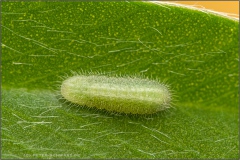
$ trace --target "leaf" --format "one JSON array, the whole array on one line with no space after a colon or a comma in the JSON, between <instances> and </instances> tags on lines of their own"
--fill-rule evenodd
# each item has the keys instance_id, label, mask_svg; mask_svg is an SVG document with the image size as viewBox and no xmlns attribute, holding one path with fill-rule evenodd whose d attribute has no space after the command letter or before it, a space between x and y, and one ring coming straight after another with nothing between
<instances>
[{"instance_id":1,"label":"leaf","mask_svg":"<svg viewBox=\"0 0 240 160\"><path fill-rule=\"evenodd\" d=\"M129 158L238 158L238 138L238 25L237 21L217 15L181 7L165 5L158 5L146 2L15 2L2 2L2 9L2 150L2 158ZM175 95L173 108L150 116L127 115L111 113L65 103L59 99L59 86L63 77L70 76L72 71L101 72L114 76L119 74L132 75L138 74L168 82Z\"/></svg>"}]
</instances>

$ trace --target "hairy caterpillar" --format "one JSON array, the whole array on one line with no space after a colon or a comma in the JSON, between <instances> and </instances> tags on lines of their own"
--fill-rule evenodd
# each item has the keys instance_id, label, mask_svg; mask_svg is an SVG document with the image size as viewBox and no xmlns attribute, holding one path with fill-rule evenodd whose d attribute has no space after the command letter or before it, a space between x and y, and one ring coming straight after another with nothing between
<instances>
[{"instance_id":1,"label":"hairy caterpillar","mask_svg":"<svg viewBox=\"0 0 240 160\"><path fill-rule=\"evenodd\" d=\"M69 101L80 105L84 105L88 107L94 107L100 109L104 109L108 111L112 111L121 113L142 114L151 114L169 108L171 99L171 94L167 86L157 81L146 79L139 78L135 77L114 77L99 75L75 75L77 76L70 77L63 81L61 85L61 94L65 99Z\"/></svg>"}]
</instances>

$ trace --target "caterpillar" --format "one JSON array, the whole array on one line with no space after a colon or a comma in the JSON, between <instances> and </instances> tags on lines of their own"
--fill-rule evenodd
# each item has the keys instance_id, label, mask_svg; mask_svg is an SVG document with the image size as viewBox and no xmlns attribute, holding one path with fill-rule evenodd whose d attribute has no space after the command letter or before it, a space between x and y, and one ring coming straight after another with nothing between
<instances>
[{"instance_id":1,"label":"caterpillar","mask_svg":"<svg viewBox=\"0 0 240 160\"><path fill-rule=\"evenodd\" d=\"M108 111L130 114L152 114L170 107L171 95L170 91L167 85L163 84L156 80L151 80L142 78L134 77L114 77L103 75L75 75L64 80L61 85L61 94L66 100L71 102L77 104L89 107L93 107L99 109L104 109Z\"/></svg>"}]
</instances>

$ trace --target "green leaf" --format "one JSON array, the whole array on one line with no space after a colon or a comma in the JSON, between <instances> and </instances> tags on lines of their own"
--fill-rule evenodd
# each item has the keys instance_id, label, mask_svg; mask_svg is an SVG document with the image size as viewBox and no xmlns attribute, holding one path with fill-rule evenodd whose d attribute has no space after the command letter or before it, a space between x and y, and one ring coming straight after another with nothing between
<instances>
[{"instance_id":1,"label":"green leaf","mask_svg":"<svg viewBox=\"0 0 240 160\"><path fill-rule=\"evenodd\" d=\"M238 152L238 58L238 22L232 19L197 10L167 5L159 5L147 2L16 2L2 2L2 129L2 158L127 158L232 158L238 158ZM128 115L112 113L65 103L59 97L59 87L63 77L70 76L72 71L101 72L114 76L119 74L132 75L141 74L145 76L167 82L175 94L173 108L163 112L148 116Z\"/></svg>"}]
</instances>

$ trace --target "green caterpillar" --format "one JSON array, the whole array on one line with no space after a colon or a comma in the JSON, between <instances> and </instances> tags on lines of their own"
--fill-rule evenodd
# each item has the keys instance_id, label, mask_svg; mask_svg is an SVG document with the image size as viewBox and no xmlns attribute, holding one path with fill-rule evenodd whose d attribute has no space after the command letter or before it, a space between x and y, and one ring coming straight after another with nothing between
<instances>
[{"instance_id":1,"label":"green caterpillar","mask_svg":"<svg viewBox=\"0 0 240 160\"><path fill-rule=\"evenodd\" d=\"M171 94L167 86L157 81L152 80L133 77L112 77L100 75L79 75L77 76L70 77L63 81L61 88L61 93L64 98L69 101L80 105L84 105L88 107L94 107L100 109L104 109L108 111L112 111L121 113L142 114L152 114L170 107Z\"/></svg>"}]
</instances>

